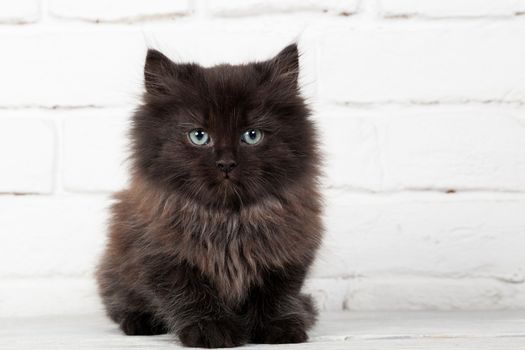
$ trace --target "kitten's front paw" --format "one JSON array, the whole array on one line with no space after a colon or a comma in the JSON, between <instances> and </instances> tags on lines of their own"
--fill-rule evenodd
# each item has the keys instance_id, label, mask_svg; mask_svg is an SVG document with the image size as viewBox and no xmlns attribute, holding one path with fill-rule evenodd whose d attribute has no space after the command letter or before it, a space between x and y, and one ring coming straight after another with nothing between
<instances>
[{"instance_id":1,"label":"kitten's front paw","mask_svg":"<svg viewBox=\"0 0 525 350\"><path fill-rule=\"evenodd\" d=\"M279 320L271 321L258 331L254 338L255 343L273 344L302 343L307 341L308 337L304 326L301 322L297 322L296 320L285 319L283 320Z\"/></svg>"},{"instance_id":2,"label":"kitten's front paw","mask_svg":"<svg viewBox=\"0 0 525 350\"><path fill-rule=\"evenodd\" d=\"M202 321L183 328L179 333L179 337L184 346L192 347L217 348L233 347L242 345L247 342L246 336L240 327L234 325L233 322L226 320L216 320L212 321Z\"/></svg>"},{"instance_id":3,"label":"kitten's front paw","mask_svg":"<svg viewBox=\"0 0 525 350\"><path fill-rule=\"evenodd\" d=\"M154 319L152 315L148 313L129 313L124 316L120 322L120 327L126 335L156 335L163 334L167 333L167 328L160 322Z\"/></svg>"}]
</instances>

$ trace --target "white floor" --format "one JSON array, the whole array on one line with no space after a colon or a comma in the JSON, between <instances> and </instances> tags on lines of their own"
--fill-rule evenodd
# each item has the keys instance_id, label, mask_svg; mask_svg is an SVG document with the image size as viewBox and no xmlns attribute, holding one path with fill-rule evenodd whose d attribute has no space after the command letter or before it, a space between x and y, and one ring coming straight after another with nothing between
<instances>
[{"instance_id":1,"label":"white floor","mask_svg":"<svg viewBox=\"0 0 525 350\"><path fill-rule=\"evenodd\" d=\"M383 349L387 350L406 349L472 349L525 350L525 311L510 311L506 312L393 312L389 313L367 312L354 312L322 314L318 325L310 334L310 343L275 346L280 349L321 349L334 350L338 349L367 350ZM174 336L132 337L122 335L115 325L99 314L87 315L0 319L0 349L129 349L174 349L180 348ZM247 345L245 349L265 349L271 347L266 345Z\"/></svg>"}]
</instances>

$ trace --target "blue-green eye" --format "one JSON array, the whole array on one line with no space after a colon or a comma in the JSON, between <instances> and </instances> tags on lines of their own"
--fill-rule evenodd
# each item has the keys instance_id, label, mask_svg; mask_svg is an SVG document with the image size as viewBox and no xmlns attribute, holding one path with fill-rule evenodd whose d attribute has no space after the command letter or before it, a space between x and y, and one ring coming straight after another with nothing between
<instances>
[{"instance_id":1,"label":"blue-green eye","mask_svg":"<svg viewBox=\"0 0 525 350\"><path fill-rule=\"evenodd\" d=\"M206 145L209 141L209 136L207 132L206 132L202 129L192 129L188 134L188 136L191 142L196 145L203 146L201 145Z\"/></svg>"},{"instance_id":2,"label":"blue-green eye","mask_svg":"<svg viewBox=\"0 0 525 350\"><path fill-rule=\"evenodd\" d=\"M258 143L262 140L263 135L262 131L261 131L257 129L252 129L243 133L241 137L241 140L246 143L250 145L254 145Z\"/></svg>"}]
</instances>

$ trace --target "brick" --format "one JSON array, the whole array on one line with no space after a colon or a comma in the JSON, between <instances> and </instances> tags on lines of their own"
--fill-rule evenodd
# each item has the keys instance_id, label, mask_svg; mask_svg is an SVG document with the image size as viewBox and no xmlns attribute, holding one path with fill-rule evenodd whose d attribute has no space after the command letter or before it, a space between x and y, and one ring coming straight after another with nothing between
<instances>
[{"instance_id":1,"label":"brick","mask_svg":"<svg viewBox=\"0 0 525 350\"><path fill-rule=\"evenodd\" d=\"M40 5L38 0L12 0L8 1L6 0L0 2L0 23L17 24L22 24L36 22L40 17Z\"/></svg>"},{"instance_id":2,"label":"brick","mask_svg":"<svg viewBox=\"0 0 525 350\"><path fill-rule=\"evenodd\" d=\"M146 36L151 39L153 46L166 53L172 59L178 61L193 60L207 67L222 63L238 64L269 59L275 55L287 45L298 41L301 54L301 83L310 96L316 77L315 72L315 38L311 35L298 36L311 21L311 16L297 16L294 20L284 17L267 17L228 19L213 19L196 28L191 22L181 23L171 29L165 29L153 28L147 32Z\"/></svg>"},{"instance_id":3,"label":"brick","mask_svg":"<svg viewBox=\"0 0 525 350\"><path fill-rule=\"evenodd\" d=\"M144 57L148 45L161 50L176 61L195 61L207 65L226 62L236 63L270 58L286 45L290 43L308 20L302 17L291 24L281 19L266 18L234 21L214 20L196 28L194 22L180 22L148 27L142 30L131 26L104 28L97 26L70 26L67 32L61 27L46 27L37 31L32 28L0 28L0 40L3 44L4 53L0 59L0 89L5 92L0 95L0 106L124 106L135 105L142 91ZM310 65L306 64L303 72L315 70Z\"/></svg>"},{"instance_id":4,"label":"brick","mask_svg":"<svg viewBox=\"0 0 525 350\"><path fill-rule=\"evenodd\" d=\"M452 195L347 195L341 192L331 192L327 198L326 219L326 236L311 278L372 277L408 275L419 276L441 276L451 278L475 277L501 280L513 284L525 280L525 262L520 250L525 242L522 234L525 224L522 213L525 206L525 200L518 196L460 194ZM106 196L95 195L87 196L72 195L53 197L29 196L0 196L0 228L10 236L0 247L0 277L90 276L105 241L105 227L109 202Z\"/></svg>"},{"instance_id":5,"label":"brick","mask_svg":"<svg viewBox=\"0 0 525 350\"><path fill-rule=\"evenodd\" d=\"M371 119L351 109L326 106L320 106L314 114L314 120L318 128L324 159L324 185L330 187L347 187L357 189L380 189L383 182L379 151L379 142L376 127Z\"/></svg>"},{"instance_id":6,"label":"brick","mask_svg":"<svg viewBox=\"0 0 525 350\"><path fill-rule=\"evenodd\" d=\"M475 310L522 309L525 305L525 284L512 284L492 279L476 278L464 278L460 279L418 276L412 277L385 276L378 278L364 278L349 281L349 290L343 307L348 310Z\"/></svg>"},{"instance_id":7,"label":"brick","mask_svg":"<svg viewBox=\"0 0 525 350\"><path fill-rule=\"evenodd\" d=\"M326 0L321 2L310 0L305 1L297 0L273 0L269 1L253 0L215 0L208 3L208 9L213 15L224 16L258 15L272 13L286 13L302 11L341 13L356 13L359 4L358 0Z\"/></svg>"},{"instance_id":8,"label":"brick","mask_svg":"<svg viewBox=\"0 0 525 350\"><path fill-rule=\"evenodd\" d=\"M177 45L173 45L172 34L168 32L156 32L152 33L163 50L170 54L170 58L184 60L190 58L207 67L223 63L238 64L269 59L278 53L281 49L294 42L298 42L300 53L300 73L299 82L306 97L313 97L316 93L316 81L317 77L315 69L316 42L314 37L306 35L299 37L298 36L308 24L310 17L299 16L292 21L285 17L281 18L266 17L256 18L240 18L235 20L225 19L216 19L209 22L207 26L196 28L189 26L181 28L181 34L176 38L180 41ZM190 37L182 33L192 32ZM181 53L181 49L188 52L188 54Z\"/></svg>"},{"instance_id":9,"label":"brick","mask_svg":"<svg viewBox=\"0 0 525 350\"><path fill-rule=\"evenodd\" d=\"M444 109L436 111L406 112L402 116L390 115L389 121L385 123L381 138L383 163L385 171L384 182L386 187L397 189L419 189L486 190L503 191L525 190L525 127L515 119L515 112L502 109L470 109Z\"/></svg>"},{"instance_id":10,"label":"brick","mask_svg":"<svg viewBox=\"0 0 525 350\"><path fill-rule=\"evenodd\" d=\"M500 0L496 1L486 0L428 0L424 1L414 0L381 0L381 11L385 17L393 17L419 15L431 17L472 17L495 16L511 16L524 10L525 8L525 1L521 0Z\"/></svg>"},{"instance_id":11,"label":"brick","mask_svg":"<svg viewBox=\"0 0 525 350\"><path fill-rule=\"evenodd\" d=\"M59 276L57 277L15 278L3 278L1 282L4 288L0 288L0 299L2 303L2 317L33 317L51 315L74 315L98 313L102 315L104 310L97 292L96 281L91 277L67 277ZM305 291L312 294L320 311L341 311L346 296L350 288L349 284L352 280L334 279L308 279L306 282ZM40 291L36 295L34 292L36 287Z\"/></svg>"},{"instance_id":12,"label":"brick","mask_svg":"<svg viewBox=\"0 0 525 350\"><path fill-rule=\"evenodd\" d=\"M135 0L114 0L109 2L101 0L81 1L55 0L51 0L49 7L50 13L54 16L62 18L79 19L83 20L100 22L131 21L143 19L164 18L186 14L190 13L190 0L184 0L171 1L163 0L151 0L147 1Z\"/></svg>"},{"instance_id":13,"label":"brick","mask_svg":"<svg viewBox=\"0 0 525 350\"><path fill-rule=\"evenodd\" d=\"M444 102L489 101L523 102L525 98L525 88L522 83L525 78L525 67L522 63L525 52L525 46L521 45L525 32L525 23L518 21L506 22L502 21L483 26L472 23L454 23L440 24L393 22L374 28L357 28L341 20L327 27L322 38L319 63L319 92L321 97L330 101L360 103L385 102L416 102L421 103Z\"/></svg>"},{"instance_id":14,"label":"brick","mask_svg":"<svg viewBox=\"0 0 525 350\"><path fill-rule=\"evenodd\" d=\"M36 30L28 25L23 28L5 28L0 31L0 40L3 46L3 53L0 59L0 88L3 92L0 97L0 106L51 106L122 105L134 100L134 94L138 95L142 81L142 70L146 48L139 30L129 29L101 30L97 28L71 27L66 31L62 28L46 27Z\"/></svg>"},{"instance_id":15,"label":"brick","mask_svg":"<svg viewBox=\"0 0 525 350\"><path fill-rule=\"evenodd\" d=\"M127 153L128 141L127 134L129 127L129 121L130 111L116 110L107 110L100 112L96 110L87 112L76 113L68 117L64 122L63 163L63 179L64 187L67 191L80 192L100 192L115 191L123 188L126 184L128 173Z\"/></svg>"},{"instance_id":16,"label":"brick","mask_svg":"<svg viewBox=\"0 0 525 350\"><path fill-rule=\"evenodd\" d=\"M434 190L441 191L454 190L525 191L525 124L520 116L524 113L521 108L488 106L468 107L414 107L408 108L388 107L367 109L348 107L333 107L321 105L314 114L320 131L320 138L325 159L324 165L326 186L378 192L408 190Z\"/></svg>"},{"instance_id":17,"label":"brick","mask_svg":"<svg viewBox=\"0 0 525 350\"><path fill-rule=\"evenodd\" d=\"M451 278L479 277L505 281L510 284L525 282L525 256L520 252L525 243L525 218L522 214L525 207L524 195L490 194L451 194L407 193L378 195L362 194L350 194L343 191L332 191L327 194L325 214L326 236L312 275L315 278L359 277L408 276L435 276Z\"/></svg>"},{"instance_id":18,"label":"brick","mask_svg":"<svg viewBox=\"0 0 525 350\"><path fill-rule=\"evenodd\" d=\"M455 279L446 278L408 277L394 277L337 279L307 279L304 290L312 295L320 311L340 311L344 308L349 311L396 310L481 310L516 309L523 308L525 304L525 287L521 284L510 285L495 280L475 278ZM11 278L2 280L2 284L5 288L0 289L0 297L3 317L33 317L53 315L76 315L97 313L103 316L103 307L97 294L94 278L48 278L17 279ZM354 328L354 335L363 331ZM36 294L32 291L36 288L40 291ZM338 324L345 326L342 320Z\"/></svg>"},{"instance_id":19,"label":"brick","mask_svg":"<svg viewBox=\"0 0 525 350\"><path fill-rule=\"evenodd\" d=\"M61 317L68 315L86 315L95 313L103 315L104 309L98 296L96 283L93 278L64 278L63 276L54 278L47 277L27 278L3 278L1 281L3 288L0 289L0 299L2 302L2 317L12 319L17 318L49 316L54 315ZM37 289L38 293L34 293Z\"/></svg>"},{"instance_id":20,"label":"brick","mask_svg":"<svg viewBox=\"0 0 525 350\"><path fill-rule=\"evenodd\" d=\"M53 191L55 156L55 140L56 134L54 125L51 121L43 119L21 118L22 114L29 113L29 117L32 112L12 113L0 112L0 160L0 192L13 193L49 193Z\"/></svg>"},{"instance_id":21,"label":"brick","mask_svg":"<svg viewBox=\"0 0 525 350\"><path fill-rule=\"evenodd\" d=\"M433 195L425 193L408 195L351 195L331 191L328 196L326 213L327 233L323 248L306 289L313 294L323 310L335 310L346 300L345 307L349 309L375 309L472 308L480 307L499 308L523 305L524 299L519 297L525 276L523 256L520 250L524 243L522 232L525 225L522 213L525 203L522 196L461 194L453 195ZM91 276L104 243L108 201L106 195L55 197L29 196L0 196L0 228L10 236L0 247L0 279L29 278L34 279L68 277L77 278Z\"/></svg>"},{"instance_id":22,"label":"brick","mask_svg":"<svg viewBox=\"0 0 525 350\"><path fill-rule=\"evenodd\" d=\"M28 278L61 276L80 277L90 276L97 262L105 241L105 229L107 210L110 202L106 196L29 196L0 196L0 226L3 240L0 246L0 278L14 278L21 277Z\"/></svg>"}]
</instances>

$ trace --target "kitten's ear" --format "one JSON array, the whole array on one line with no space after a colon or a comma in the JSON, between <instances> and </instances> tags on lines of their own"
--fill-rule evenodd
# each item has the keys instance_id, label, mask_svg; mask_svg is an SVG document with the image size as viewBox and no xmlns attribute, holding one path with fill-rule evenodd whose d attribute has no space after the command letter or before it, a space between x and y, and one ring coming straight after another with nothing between
<instances>
[{"instance_id":1,"label":"kitten's ear","mask_svg":"<svg viewBox=\"0 0 525 350\"><path fill-rule=\"evenodd\" d=\"M148 49L144 69L144 77L145 87L147 92L154 95L165 94L167 91L167 82L171 76L173 79L177 74L177 65L166 56L157 50L152 49Z\"/></svg>"},{"instance_id":2,"label":"kitten's ear","mask_svg":"<svg viewBox=\"0 0 525 350\"><path fill-rule=\"evenodd\" d=\"M286 80L294 86L297 87L299 74L299 53L298 48L296 43L294 43L289 45L282 50L271 60L271 64L274 71L277 76L282 79Z\"/></svg>"}]
</instances>

